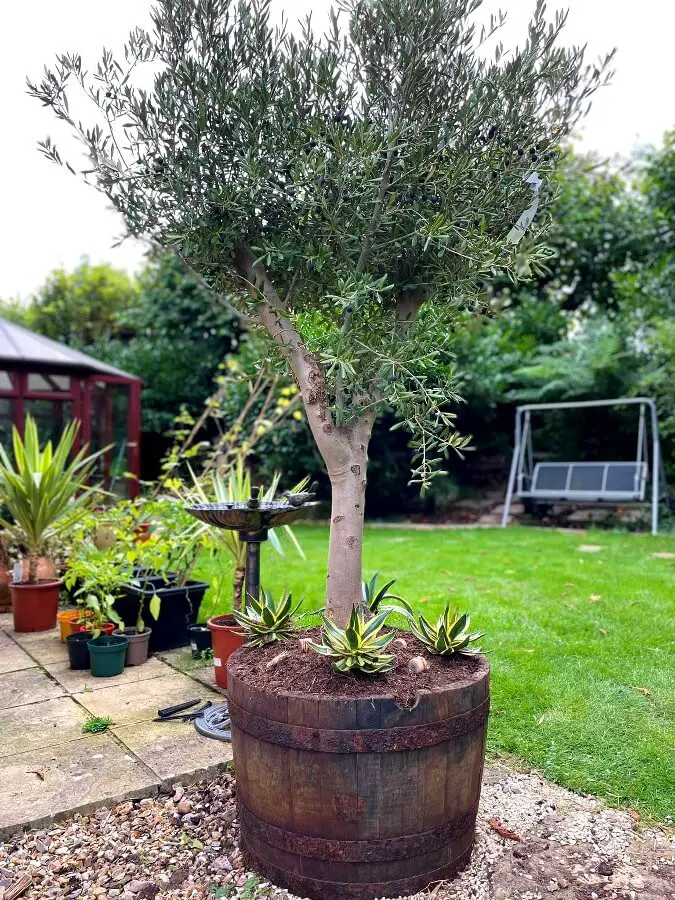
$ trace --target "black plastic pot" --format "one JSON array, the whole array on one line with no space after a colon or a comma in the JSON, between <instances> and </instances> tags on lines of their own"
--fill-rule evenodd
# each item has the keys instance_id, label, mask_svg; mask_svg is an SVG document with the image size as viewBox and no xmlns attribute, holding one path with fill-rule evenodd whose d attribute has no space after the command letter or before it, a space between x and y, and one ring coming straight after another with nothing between
<instances>
[{"instance_id":1,"label":"black plastic pot","mask_svg":"<svg viewBox=\"0 0 675 900\"><path fill-rule=\"evenodd\" d=\"M200 604L209 585L203 582L187 581L185 585L167 584L162 576L146 576L139 588L130 585L125 592L115 600L114 609L125 623L132 626L137 620L143 602L143 620L152 630L149 647L151 653L184 646L190 643L189 625L194 624L198 616ZM160 612L157 620L152 619L149 609L149 601L155 592L160 599Z\"/></svg>"},{"instance_id":2,"label":"black plastic pot","mask_svg":"<svg viewBox=\"0 0 675 900\"><path fill-rule=\"evenodd\" d=\"M67 636L65 641L69 659L70 668L76 670L88 670L90 667L90 654L87 641L91 640L91 634L88 632L77 632Z\"/></svg>"},{"instance_id":3,"label":"black plastic pot","mask_svg":"<svg viewBox=\"0 0 675 900\"><path fill-rule=\"evenodd\" d=\"M190 637L190 644L192 651L192 656L197 659L203 651L212 650L212 633L206 625L198 624L188 626L188 630Z\"/></svg>"}]
</instances>

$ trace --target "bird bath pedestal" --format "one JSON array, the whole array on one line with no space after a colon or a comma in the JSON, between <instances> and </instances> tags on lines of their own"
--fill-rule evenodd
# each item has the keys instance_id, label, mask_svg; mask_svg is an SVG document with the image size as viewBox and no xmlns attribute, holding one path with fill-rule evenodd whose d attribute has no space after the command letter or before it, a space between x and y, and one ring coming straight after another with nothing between
<instances>
[{"instance_id":1,"label":"bird bath pedestal","mask_svg":"<svg viewBox=\"0 0 675 900\"><path fill-rule=\"evenodd\" d=\"M314 504L306 502L303 497L310 499L313 495L307 494L297 498L291 494L288 500L265 501L252 497L247 501L243 502L238 501L197 505L186 507L187 512L198 519L212 526L237 531L241 541L247 544L245 583L245 596L258 601L260 594L260 544L267 539L269 530L279 526L288 524L300 516L304 509Z\"/></svg>"}]
</instances>

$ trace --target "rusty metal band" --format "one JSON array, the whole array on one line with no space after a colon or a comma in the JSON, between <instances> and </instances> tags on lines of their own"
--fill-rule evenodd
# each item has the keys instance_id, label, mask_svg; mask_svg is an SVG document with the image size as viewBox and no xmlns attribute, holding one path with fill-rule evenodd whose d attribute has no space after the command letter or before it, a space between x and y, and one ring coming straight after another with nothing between
<instances>
[{"instance_id":1,"label":"rusty metal band","mask_svg":"<svg viewBox=\"0 0 675 900\"><path fill-rule=\"evenodd\" d=\"M477 803L467 812L441 826L424 832L384 839L346 840L327 839L300 834L265 823L251 813L238 797L238 812L243 835L249 833L260 840L285 852L315 859L354 863L365 862L384 862L410 858L437 850L474 827L478 807Z\"/></svg>"},{"instance_id":2,"label":"rusty metal band","mask_svg":"<svg viewBox=\"0 0 675 900\"><path fill-rule=\"evenodd\" d=\"M335 882L307 877L287 870L269 863L243 842L244 856L251 868L265 876L275 885L289 889L299 897L313 898L313 900L372 900L383 897L400 897L418 893L439 882L450 879L469 864L473 844L452 862L430 872L405 878L382 882Z\"/></svg>"},{"instance_id":3,"label":"rusty metal band","mask_svg":"<svg viewBox=\"0 0 675 900\"><path fill-rule=\"evenodd\" d=\"M331 730L293 725L257 716L241 708L230 699L229 711L232 724L242 732L266 742L294 749L331 753L349 753L392 752L418 749L437 745L463 736L483 726L487 718L489 707L489 697L484 702L470 710L458 714L448 719L426 724L376 729Z\"/></svg>"}]
</instances>

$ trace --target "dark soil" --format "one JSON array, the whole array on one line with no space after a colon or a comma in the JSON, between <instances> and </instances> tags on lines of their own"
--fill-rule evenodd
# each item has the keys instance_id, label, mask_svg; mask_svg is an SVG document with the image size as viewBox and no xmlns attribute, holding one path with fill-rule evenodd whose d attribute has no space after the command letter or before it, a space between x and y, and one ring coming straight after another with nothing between
<instances>
[{"instance_id":1,"label":"dark soil","mask_svg":"<svg viewBox=\"0 0 675 900\"><path fill-rule=\"evenodd\" d=\"M456 655L446 658L426 653L417 639L406 632L397 632L397 636L405 642L405 647L393 641L387 649L397 660L392 672L378 676L344 675L333 670L330 658L322 656L311 650L304 651L297 639L274 643L261 648L240 648L230 659L229 668L240 680L259 688L272 688L280 694L323 695L341 698L386 697L395 699L400 706L414 705L417 691L447 687L455 683L471 679L488 666L484 656L470 657ZM430 669L415 675L408 670L408 660L419 655L429 661ZM320 643L320 629L314 629L298 634ZM270 669L266 665L283 651L288 655Z\"/></svg>"}]
</instances>

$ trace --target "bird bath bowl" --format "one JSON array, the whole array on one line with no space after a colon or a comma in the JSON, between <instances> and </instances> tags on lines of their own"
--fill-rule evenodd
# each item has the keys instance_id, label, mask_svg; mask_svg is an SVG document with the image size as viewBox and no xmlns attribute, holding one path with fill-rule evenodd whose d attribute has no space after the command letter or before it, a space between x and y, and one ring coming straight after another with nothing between
<instances>
[{"instance_id":1,"label":"bird bath bowl","mask_svg":"<svg viewBox=\"0 0 675 900\"><path fill-rule=\"evenodd\" d=\"M288 524L300 516L303 510L316 504L309 502L314 496L313 491L304 494L289 495L290 499L267 501L252 497L247 501L235 501L187 506L186 512L205 523L218 528L238 531L240 540L247 544L245 581L246 596L258 601L260 594L260 543L267 539L269 529Z\"/></svg>"},{"instance_id":2,"label":"bird bath bowl","mask_svg":"<svg viewBox=\"0 0 675 900\"><path fill-rule=\"evenodd\" d=\"M220 528L234 530L247 534L256 533L289 523L298 517L310 503L295 507L284 501L249 501L242 502L228 502L196 505L185 508L188 513L207 524Z\"/></svg>"}]
</instances>

